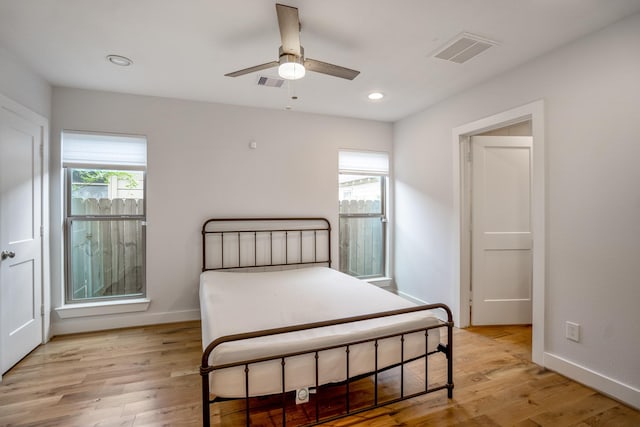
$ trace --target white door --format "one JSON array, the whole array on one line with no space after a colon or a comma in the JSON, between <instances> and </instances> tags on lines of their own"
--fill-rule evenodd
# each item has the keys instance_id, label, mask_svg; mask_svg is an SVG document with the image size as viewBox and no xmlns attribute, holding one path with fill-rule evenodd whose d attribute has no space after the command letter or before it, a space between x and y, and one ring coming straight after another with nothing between
<instances>
[{"instance_id":1,"label":"white door","mask_svg":"<svg viewBox=\"0 0 640 427\"><path fill-rule=\"evenodd\" d=\"M0 373L4 373L37 346L42 340L42 322L41 311L42 291L41 198L42 139L40 127L0 107L0 250L2 254L0 262Z\"/></svg>"},{"instance_id":2,"label":"white door","mask_svg":"<svg viewBox=\"0 0 640 427\"><path fill-rule=\"evenodd\" d=\"M532 320L532 245L531 222L531 189L532 137L477 136L471 138L472 160L472 252L471 285L472 289L471 324L476 325L517 324L530 324Z\"/></svg>"}]
</instances>

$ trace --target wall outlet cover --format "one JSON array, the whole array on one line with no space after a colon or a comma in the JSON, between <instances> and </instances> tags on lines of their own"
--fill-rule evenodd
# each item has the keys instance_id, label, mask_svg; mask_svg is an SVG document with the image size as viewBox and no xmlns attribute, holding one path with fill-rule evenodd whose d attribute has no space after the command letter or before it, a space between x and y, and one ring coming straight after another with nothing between
<instances>
[{"instance_id":1,"label":"wall outlet cover","mask_svg":"<svg viewBox=\"0 0 640 427\"><path fill-rule=\"evenodd\" d=\"M580 342L580 328L581 330L580 324L579 324L572 322L567 321L566 326L565 335L568 340L571 340L576 342Z\"/></svg>"}]
</instances>

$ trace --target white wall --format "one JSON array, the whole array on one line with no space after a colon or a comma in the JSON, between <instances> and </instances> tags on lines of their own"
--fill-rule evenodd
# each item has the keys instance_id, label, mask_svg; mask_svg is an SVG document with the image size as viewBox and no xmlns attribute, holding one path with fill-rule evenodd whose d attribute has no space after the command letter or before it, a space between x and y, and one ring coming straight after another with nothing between
<instances>
[{"instance_id":1,"label":"white wall","mask_svg":"<svg viewBox=\"0 0 640 427\"><path fill-rule=\"evenodd\" d=\"M51 119L51 111L52 89L48 82L35 72L17 56L7 49L0 45L0 93L1 93L46 118Z\"/></svg>"},{"instance_id":2,"label":"white wall","mask_svg":"<svg viewBox=\"0 0 640 427\"><path fill-rule=\"evenodd\" d=\"M98 318L62 319L52 315L54 333L198 318L198 279L201 266L201 225L206 218L232 216L322 216L330 219L333 229L333 261L337 269L338 191L337 148L365 149L390 151L392 144L392 124L386 123L274 110L269 110L55 87L53 96L52 153L52 175L57 177L52 186L52 224L61 225L60 186L60 132L65 129L143 134L148 138L147 206L148 212L147 243L147 289L152 302L146 313L106 316ZM53 298L54 305L62 303L61 234L60 226L52 236L52 246L59 249L52 254ZM257 150L249 149L250 140L257 142Z\"/></svg>"},{"instance_id":3,"label":"white wall","mask_svg":"<svg viewBox=\"0 0 640 427\"><path fill-rule=\"evenodd\" d=\"M637 187L640 182L640 48L640 13L619 22L395 124L394 129L395 205L395 268L397 285L400 291L429 302L441 301L455 306L452 255L454 228L453 219L452 128L540 99L545 101L547 241L547 271L545 313L545 365L613 394L640 408L640 336L637 330L640 320L640 192ZM579 344L564 339L564 323L568 320L582 324L583 339Z\"/></svg>"}]
</instances>

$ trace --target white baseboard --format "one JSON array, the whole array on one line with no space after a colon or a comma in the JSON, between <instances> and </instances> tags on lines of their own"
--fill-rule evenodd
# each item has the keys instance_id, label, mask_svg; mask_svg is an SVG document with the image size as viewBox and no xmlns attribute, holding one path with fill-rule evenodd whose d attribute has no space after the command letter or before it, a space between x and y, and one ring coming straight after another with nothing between
<instances>
[{"instance_id":1,"label":"white baseboard","mask_svg":"<svg viewBox=\"0 0 640 427\"><path fill-rule=\"evenodd\" d=\"M76 333L89 332L112 329L178 322L196 320L200 320L200 310L195 309L193 310L188 310L158 313L152 313L102 316L64 319L60 319L51 325L52 335L62 335Z\"/></svg>"},{"instance_id":2,"label":"white baseboard","mask_svg":"<svg viewBox=\"0 0 640 427\"><path fill-rule=\"evenodd\" d=\"M637 409L640 409L640 390L630 385L621 382L579 365L573 362L556 355L544 352L544 366L549 369L594 389L615 399L625 403Z\"/></svg>"},{"instance_id":3,"label":"white baseboard","mask_svg":"<svg viewBox=\"0 0 640 427\"><path fill-rule=\"evenodd\" d=\"M397 292L399 296L400 296L410 301L420 305L428 304L426 301L422 300L404 292L400 290L397 291Z\"/></svg>"},{"instance_id":4,"label":"white baseboard","mask_svg":"<svg viewBox=\"0 0 640 427\"><path fill-rule=\"evenodd\" d=\"M430 304L429 302L423 300L406 293L402 291L398 290L397 293L400 296L414 303L419 305L423 305ZM443 321L447 321L447 316L443 309L437 309L432 311L434 315L438 318Z\"/></svg>"}]
</instances>

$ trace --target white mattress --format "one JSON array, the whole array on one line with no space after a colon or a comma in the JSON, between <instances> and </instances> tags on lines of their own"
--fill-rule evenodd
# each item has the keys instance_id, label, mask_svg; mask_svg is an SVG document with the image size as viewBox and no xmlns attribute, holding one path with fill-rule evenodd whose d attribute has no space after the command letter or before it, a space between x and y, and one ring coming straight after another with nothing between
<instances>
[{"instance_id":1,"label":"white mattress","mask_svg":"<svg viewBox=\"0 0 640 427\"><path fill-rule=\"evenodd\" d=\"M200 281L200 295L203 348L216 338L228 335L373 313L415 306L415 304L373 285L326 267L312 267L293 270L265 272L233 272L209 271L202 273ZM209 364L215 365L350 342L360 339L437 324L439 320L427 311L390 317L221 344L211 353ZM251 365L249 373L249 396L255 396L282 392L281 361L277 360ZM314 354L287 358L285 366L285 389L289 391L316 385ZM244 366L215 371L210 374L210 392L221 397L245 397ZM341 348L319 352L319 384L344 381L346 377L346 350ZM374 343L370 342L349 347L349 376L355 376L373 371L375 367ZM378 342L378 368L389 366L400 362L400 338L392 338ZM405 336L404 360L424 354L425 348L424 331ZM439 330L430 330L428 346L429 351L435 350L439 342Z\"/></svg>"}]
</instances>

